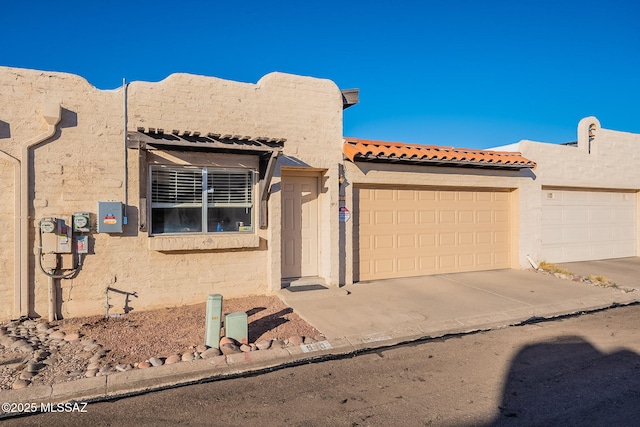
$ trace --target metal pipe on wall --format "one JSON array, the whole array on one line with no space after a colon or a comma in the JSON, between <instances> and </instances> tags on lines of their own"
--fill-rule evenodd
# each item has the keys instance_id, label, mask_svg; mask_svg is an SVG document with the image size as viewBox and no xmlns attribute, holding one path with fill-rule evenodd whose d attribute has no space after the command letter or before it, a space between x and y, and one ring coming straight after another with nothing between
<instances>
[{"instance_id":1,"label":"metal pipe on wall","mask_svg":"<svg viewBox=\"0 0 640 427\"><path fill-rule=\"evenodd\" d=\"M29 248L29 186L29 157L30 149L54 136L57 130L56 126L61 121L61 107L60 103L49 103L42 106L42 110L41 114L48 126L46 131L28 141L22 145L22 155L20 164L21 168L21 179L19 191L21 195L20 220L21 225L20 236L20 254L21 271L20 300L20 316L29 316Z\"/></svg>"},{"instance_id":2,"label":"metal pipe on wall","mask_svg":"<svg viewBox=\"0 0 640 427\"><path fill-rule=\"evenodd\" d=\"M127 102L127 91L128 85L125 78L123 78L123 139L124 161L123 187L124 191L123 198L123 224L126 225L128 221L127 215L128 195L128 161L127 138L128 115Z\"/></svg>"},{"instance_id":3,"label":"metal pipe on wall","mask_svg":"<svg viewBox=\"0 0 640 427\"><path fill-rule=\"evenodd\" d=\"M21 313L21 238L21 230L20 226L21 220L21 171L21 162L16 158L0 150L0 157L13 163L14 165L14 310L14 317L20 317Z\"/></svg>"}]
</instances>

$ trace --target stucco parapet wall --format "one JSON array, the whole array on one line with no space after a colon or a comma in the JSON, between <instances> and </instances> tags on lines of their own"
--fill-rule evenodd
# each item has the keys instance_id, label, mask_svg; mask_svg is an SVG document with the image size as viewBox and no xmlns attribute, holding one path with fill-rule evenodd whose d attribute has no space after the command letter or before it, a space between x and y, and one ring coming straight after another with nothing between
<instances>
[{"instance_id":1,"label":"stucco parapet wall","mask_svg":"<svg viewBox=\"0 0 640 427\"><path fill-rule=\"evenodd\" d=\"M204 250L238 249L249 248L257 248L261 245L259 235L251 234L249 235L235 235L179 236L156 236L149 238L149 242L148 249L162 252L181 251Z\"/></svg>"},{"instance_id":2,"label":"stucco parapet wall","mask_svg":"<svg viewBox=\"0 0 640 427\"><path fill-rule=\"evenodd\" d=\"M203 132L213 130L217 133L234 135L239 134L263 135L273 137L272 133L276 128L288 129L291 125L288 115L298 115L313 116L318 109L324 114L331 105L328 100L333 99L337 112L341 114L342 100L340 91L334 82L324 79L274 72L264 76L255 84L226 80L214 77L181 73L172 74L158 82L150 82L136 81L129 84L129 130L159 124L158 117L165 130L178 129ZM281 114L273 114L277 110Z\"/></svg>"}]
</instances>

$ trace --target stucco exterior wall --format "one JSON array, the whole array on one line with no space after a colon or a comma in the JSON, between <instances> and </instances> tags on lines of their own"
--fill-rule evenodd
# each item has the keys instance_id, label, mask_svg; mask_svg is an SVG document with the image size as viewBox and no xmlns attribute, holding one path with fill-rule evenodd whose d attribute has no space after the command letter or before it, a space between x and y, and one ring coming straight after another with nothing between
<instances>
[{"instance_id":1,"label":"stucco exterior wall","mask_svg":"<svg viewBox=\"0 0 640 427\"><path fill-rule=\"evenodd\" d=\"M70 215L75 212L90 212L94 223L90 238L90 250L76 279L60 281L59 297L62 316L70 317L105 313L106 287L136 294L129 297L129 306L137 310L201 302L211 293L220 293L226 298L267 293L280 286L280 225L279 168L274 178L269 206L269 228L261 231L256 225L256 247L224 249L234 236L224 237L221 245L205 244L202 236L153 245L149 233L138 230L140 165L137 150L128 149L128 183L124 177L124 89L105 91L94 88L83 78L69 74L0 67L0 121L7 124L0 127L0 179L9 200L13 201L13 165L7 155L28 162L32 171L29 192L29 279L30 316L47 316L47 278L36 265L38 220L43 217ZM210 77L178 74L157 83L135 82L128 85L128 131L143 127L185 130L257 137L286 138L284 154L278 163L321 170L328 182L326 203L337 206L337 164L341 161L342 129L342 101L340 91L332 81L274 73L264 77L256 84L234 82ZM95 233L95 217L98 201L124 201L124 185L128 185L127 223L122 234ZM55 136L30 150L30 159L20 159L23 142L47 129L40 113L41 105L58 101L62 107L62 118ZM1 234L0 299L11 302L15 296L15 287L12 281L15 255L13 233ZM337 283L338 274L330 265L338 258L337 215L330 217L327 205L327 223L323 225L323 273L328 282ZM0 205L0 225L12 231L14 221L13 202ZM218 161L209 153L195 159L169 153L169 163L193 162L208 164ZM110 291L111 313L122 312L126 296ZM1 304L0 320L15 316L15 311L9 304ZM255 222L257 226L258 198L256 194ZM172 250L156 250L164 245Z\"/></svg>"},{"instance_id":2,"label":"stucco exterior wall","mask_svg":"<svg viewBox=\"0 0 640 427\"><path fill-rule=\"evenodd\" d=\"M531 209L532 200L526 196L534 187L535 171L524 169L520 171L504 171L447 167L420 166L344 161L346 183L344 187L345 205L355 216L359 213L353 212L354 200L354 188L365 185L424 186L443 188L464 188L471 189L488 188L507 189L511 190L512 215L511 233L514 243L512 250L514 263L513 268L526 267L527 242L531 237L528 227L522 225L535 221L535 214ZM345 227L346 238L345 281L350 284L353 280L353 249L354 221L350 220Z\"/></svg>"},{"instance_id":3,"label":"stucco exterior wall","mask_svg":"<svg viewBox=\"0 0 640 427\"><path fill-rule=\"evenodd\" d=\"M0 183L2 183L2 202L0 202L0 226L5 231L4 238L0 239L0 271L0 301L4 301L0 306L0 318L8 318L13 315L15 303L14 292L14 285L18 272L19 266L16 262L16 258L14 254L19 248L18 236L16 235L15 227L19 221L19 213L14 202L16 193L15 184L16 176L19 176L19 168L15 169L19 164L16 159L4 153L0 153Z\"/></svg>"}]
</instances>

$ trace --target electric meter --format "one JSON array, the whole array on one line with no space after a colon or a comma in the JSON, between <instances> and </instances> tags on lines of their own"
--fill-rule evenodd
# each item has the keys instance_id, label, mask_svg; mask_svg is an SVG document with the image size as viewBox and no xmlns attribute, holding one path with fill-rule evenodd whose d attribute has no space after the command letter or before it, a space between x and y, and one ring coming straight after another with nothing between
<instances>
[{"instance_id":1,"label":"electric meter","mask_svg":"<svg viewBox=\"0 0 640 427\"><path fill-rule=\"evenodd\" d=\"M73 213L73 227L74 231L82 232L86 232L90 231L89 228L89 213Z\"/></svg>"},{"instance_id":2,"label":"electric meter","mask_svg":"<svg viewBox=\"0 0 640 427\"><path fill-rule=\"evenodd\" d=\"M54 218L42 218L40 222L40 226L41 232L46 233L53 233L56 228L56 223Z\"/></svg>"}]
</instances>

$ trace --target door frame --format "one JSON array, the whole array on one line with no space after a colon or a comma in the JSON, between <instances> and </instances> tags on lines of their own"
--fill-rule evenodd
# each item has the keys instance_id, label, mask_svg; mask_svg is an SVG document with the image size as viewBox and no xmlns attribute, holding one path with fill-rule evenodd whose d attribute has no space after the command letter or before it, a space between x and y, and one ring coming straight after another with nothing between
<instances>
[{"instance_id":1,"label":"door frame","mask_svg":"<svg viewBox=\"0 0 640 427\"><path fill-rule=\"evenodd\" d=\"M290 170L287 171L283 170L281 177L281 232L280 241L281 249L280 254L281 260L280 264L281 274L281 280L304 277L318 277L320 270L320 212L321 190L320 186L321 180L321 172L316 170L312 171ZM284 254L285 247L284 240L284 229L283 222L285 217L284 206L285 201L284 192L284 186L289 182L294 181L298 178L312 178L314 181L316 197L315 198L316 202L315 211L316 222L315 231L315 239L316 243L315 252L315 274L311 274L303 275L301 270L300 274L292 276L285 273L284 268L285 257ZM301 209L299 214L302 214Z\"/></svg>"}]
</instances>

